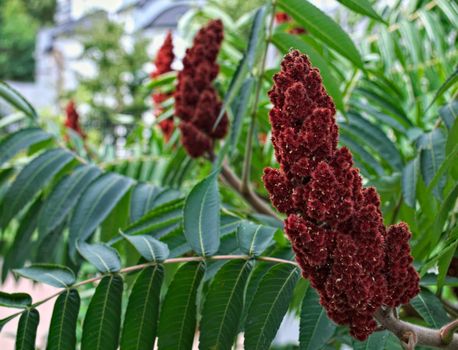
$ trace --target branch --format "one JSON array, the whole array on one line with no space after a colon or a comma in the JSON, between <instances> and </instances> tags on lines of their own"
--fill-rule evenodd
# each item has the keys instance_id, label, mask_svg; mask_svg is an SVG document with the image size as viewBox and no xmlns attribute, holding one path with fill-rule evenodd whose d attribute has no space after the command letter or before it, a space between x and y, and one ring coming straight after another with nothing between
<instances>
[{"instance_id":1,"label":"branch","mask_svg":"<svg viewBox=\"0 0 458 350\"><path fill-rule=\"evenodd\" d=\"M454 350L458 349L458 335L451 336L450 343L447 344L442 337L442 330L436 330L412 324L395 318L392 309L379 309L374 315L377 321L386 329L394 334L405 344L411 339L415 339L417 345L427 346L440 349Z\"/></svg>"},{"instance_id":2,"label":"branch","mask_svg":"<svg viewBox=\"0 0 458 350\"><path fill-rule=\"evenodd\" d=\"M253 209L262 214L270 216L278 219L277 215L270 206L253 191L250 187L244 189L242 182L233 172L228 165L224 163L221 168L221 175L225 182L235 190L250 204Z\"/></svg>"}]
</instances>

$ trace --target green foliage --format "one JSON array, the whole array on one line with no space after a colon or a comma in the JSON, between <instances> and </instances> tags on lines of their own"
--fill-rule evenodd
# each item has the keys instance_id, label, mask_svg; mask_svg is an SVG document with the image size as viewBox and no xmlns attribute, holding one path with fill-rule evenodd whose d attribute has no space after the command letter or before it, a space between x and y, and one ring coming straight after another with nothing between
<instances>
[{"instance_id":1,"label":"green foliage","mask_svg":"<svg viewBox=\"0 0 458 350\"><path fill-rule=\"evenodd\" d=\"M22 0L3 0L0 7L0 36L2 39L0 43L0 78L5 79L30 81L34 80L35 72L35 62L34 58L35 40L38 24L34 16L28 13L25 5Z\"/></svg>"},{"instance_id":2,"label":"green foliage","mask_svg":"<svg viewBox=\"0 0 458 350\"><path fill-rule=\"evenodd\" d=\"M81 30L79 34L84 47L81 58L90 60L94 63L97 74L93 77L82 77L76 93L79 101L87 103L90 107L87 117L92 127L102 130L104 134L114 136L114 128L123 117L128 116L131 124L138 119L148 108L145 102L146 95L141 85L147 77L143 69L143 65L150 60L146 53L147 40L139 37L133 37L133 42L131 50L121 43L125 35L123 27L119 24L106 18L97 18L90 29Z\"/></svg>"}]
</instances>

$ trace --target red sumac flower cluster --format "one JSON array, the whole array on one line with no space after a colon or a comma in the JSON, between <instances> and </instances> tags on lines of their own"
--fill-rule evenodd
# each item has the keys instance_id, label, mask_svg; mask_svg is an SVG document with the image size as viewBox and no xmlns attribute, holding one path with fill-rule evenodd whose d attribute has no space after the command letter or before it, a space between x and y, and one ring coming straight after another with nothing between
<instances>
[{"instance_id":1,"label":"red sumac flower cluster","mask_svg":"<svg viewBox=\"0 0 458 350\"><path fill-rule=\"evenodd\" d=\"M221 139L226 135L228 126L228 117L224 115L214 130L214 125L220 112L222 104L216 90L212 84L219 71L219 67L216 61L223 38L223 23L219 20L213 20L199 30L194 39L192 48L187 49L183 62L183 70L179 72L177 88L175 94L175 114L181 121L179 126L181 131L183 145L191 157L198 157L213 150L214 139Z\"/></svg>"},{"instance_id":2,"label":"red sumac flower cluster","mask_svg":"<svg viewBox=\"0 0 458 350\"><path fill-rule=\"evenodd\" d=\"M364 340L374 331L377 325L373 317L375 311L383 305L394 307L407 302L419 292L419 277L412 265L409 243L411 235L406 224L402 223L385 228L380 208L379 196L373 187L364 188L357 168L353 167L352 155L346 147L338 147L338 128L335 118L335 106L323 87L319 71L312 67L307 57L295 50L284 57L281 71L274 76L275 84L269 93L273 108L269 114L272 127L272 140L280 169L266 168L263 179L273 204L280 212L287 214L285 229L305 278L309 278L312 285L320 293L320 301L331 319L337 323L349 325L351 334L358 339Z\"/></svg>"},{"instance_id":3,"label":"red sumac flower cluster","mask_svg":"<svg viewBox=\"0 0 458 350\"><path fill-rule=\"evenodd\" d=\"M151 78L155 78L160 75L169 72L173 70L171 66L173 62L175 57L173 51L173 44L171 32L168 32L166 37L156 56L155 63L155 70L150 74ZM157 116L162 113L162 108L161 103L168 99L173 93L164 93L158 92L152 94L152 97L155 108L155 115ZM173 117L164 120L159 123L159 127L160 127L164 135L165 140L168 141L172 135L174 126Z\"/></svg>"},{"instance_id":4,"label":"red sumac flower cluster","mask_svg":"<svg viewBox=\"0 0 458 350\"><path fill-rule=\"evenodd\" d=\"M73 130L74 131L84 139L85 135L79 123L79 115L76 109L76 108L75 104L73 100L70 100L67 104L65 110L66 113L66 117L64 125L68 128Z\"/></svg>"}]
</instances>

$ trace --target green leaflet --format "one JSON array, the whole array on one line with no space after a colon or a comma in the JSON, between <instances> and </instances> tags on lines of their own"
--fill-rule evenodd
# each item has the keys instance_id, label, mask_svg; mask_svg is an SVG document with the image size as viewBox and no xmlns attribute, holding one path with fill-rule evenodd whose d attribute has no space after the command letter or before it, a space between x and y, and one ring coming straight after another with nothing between
<instances>
[{"instance_id":1,"label":"green leaflet","mask_svg":"<svg viewBox=\"0 0 458 350\"><path fill-rule=\"evenodd\" d=\"M408 162L403 170L402 175L402 192L405 203L410 207L415 209L416 197L416 191L417 183L419 172L419 159L418 157Z\"/></svg>"},{"instance_id":2,"label":"green leaflet","mask_svg":"<svg viewBox=\"0 0 458 350\"><path fill-rule=\"evenodd\" d=\"M389 331L378 331L370 335L368 339L362 342L355 340L353 340L353 344L354 350L384 350L385 348L385 344L387 343L387 339L389 335Z\"/></svg>"},{"instance_id":3,"label":"green leaflet","mask_svg":"<svg viewBox=\"0 0 458 350\"><path fill-rule=\"evenodd\" d=\"M38 220L38 228L40 233L40 237L43 238L50 232L60 225L67 217L79 199L81 194L101 172L101 170L95 166L89 165L83 165L69 175L64 177L55 187L45 201Z\"/></svg>"},{"instance_id":4,"label":"green leaflet","mask_svg":"<svg viewBox=\"0 0 458 350\"><path fill-rule=\"evenodd\" d=\"M2 219L3 227L6 227L10 220L25 207L46 184L50 182L55 175L75 158L71 153L61 149L52 149L41 154L24 167L10 187L4 198L4 202L9 204L4 208Z\"/></svg>"},{"instance_id":5,"label":"green leaflet","mask_svg":"<svg viewBox=\"0 0 458 350\"><path fill-rule=\"evenodd\" d=\"M10 134L1 140L0 145L0 165L2 165L13 157L21 151L26 149L33 145L50 139L52 135L38 128L30 128L22 129L14 133Z\"/></svg>"},{"instance_id":6,"label":"green leaflet","mask_svg":"<svg viewBox=\"0 0 458 350\"><path fill-rule=\"evenodd\" d=\"M245 287L254 262L241 260L235 260L227 263L220 269L213 280L209 291L205 300L200 327L200 349L231 349L233 343L239 330L239 325L243 310Z\"/></svg>"},{"instance_id":7,"label":"green leaflet","mask_svg":"<svg viewBox=\"0 0 458 350\"><path fill-rule=\"evenodd\" d=\"M76 289L69 289L60 295L55 302L49 330L47 345L47 350L72 350L76 348L76 331L79 308L80 308L80 298Z\"/></svg>"},{"instance_id":8,"label":"green leaflet","mask_svg":"<svg viewBox=\"0 0 458 350\"><path fill-rule=\"evenodd\" d=\"M0 80L0 97L7 101L11 105L28 116L30 118L36 120L38 116L35 110L32 106L20 93L5 82Z\"/></svg>"},{"instance_id":9,"label":"green leaflet","mask_svg":"<svg viewBox=\"0 0 458 350\"><path fill-rule=\"evenodd\" d=\"M218 125L225 112L236 96L238 96L241 88L246 78L247 73L251 74L254 67L259 60L257 59L260 53L265 46L265 27L266 17L269 12L270 6L261 6L256 12L254 16L247 47L243 57L240 60L237 67L224 98L223 104L219 115L215 123L214 128Z\"/></svg>"},{"instance_id":10,"label":"green leaflet","mask_svg":"<svg viewBox=\"0 0 458 350\"><path fill-rule=\"evenodd\" d=\"M440 87L437 91L433 99L427 108L427 110L433 105L436 100L442 96L445 92L458 83L458 67L446 80Z\"/></svg>"},{"instance_id":11,"label":"green leaflet","mask_svg":"<svg viewBox=\"0 0 458 350\"><path fill-rule=\"evenodd\" d=\"M310 286L309 286L302 302L300 321L300 331L299 338L301 350L318 350L323 348L334 333L336 328L335 324L330 321L326 314L326 312L319 302L319 297L316 291Z\"/></svg>"},{"instance_id":12,"label":"green leaflet","mask_svg":"<svg viewBox=\"0 0 458 350\"><path fill-rule=\"evenodd\" d=\"M249 309L245 327L245 338L244 345L246 349L251 349L255 350L262 349L268 349L275 336L283 318L286 313L291 300L294 288L299 277L299 272L297 268L291 265L284 264L280 264L271 268L264 276L259 285Z\"/></svg>"},{"instance_id":13,"label":"green leaflet","mask_svg":"<svg viewBox=\"0 0 458 350\"><path fill-rule=\"evenodd\" d=\"M445 153L445 148L446 140L443 133L438 129L434 129L434 130L421 136L418 140L418 146L420 153L420 168L422 176L426 185L429 186L438 171L446 156ZM434 192L439 198L446 180L443 178L439 180L435 180L438 184L434 190Z\"/></svg>"},{"instance_id":14,"label":"green leaflet","mask_svg":"<svg viewBox=\"0 0 458 350\"><path fill-rule=\"evenodd\" d=\"M32 299L30 295L25 293L8 293L0 291L0 306L6 307L17 308L26 308L26 307L31 305L32 301Z\"/></svg>"},{"instance_id":15,"label":"green leaflet","mask_svg":"<svg viewBox=\"0 0 458 350\"><path fill-rule=\"evenodd\" d=\"M35 200L35 201L30 207L27 212L22 218L18 228L15 233L13 242L5 256L2 268L2 279L5 280L10 269L22 267L24 264L30 257L32 253L32 249L34 244L32 238L33 234L35 231L37 224L39 213L42 206L42 201L40 197Z\"/></svg>"},{"instance_id":16,"label":"green leaflet","mask_svg":"<svg viewBox=\"0 0 458 350\"><path fill-rule=\"evenodd\" d=\"M374 10L369 1L365 0L336 0L353 11L370 17L376 20L381 22L386 23L380 15Z\"/></svg>"},{"instance_id":17,"label":"green leaflet","mask_svg":"<svg viewBox=\"0 0 458 350\"><path fill-rule=\"evenodd\" d=\"M183 199L176 199L154 208L137 221L133 223L124 230L125 234L133 235L144 234L153 235L157 238L160 238L162 231L175 228L182 221L183 211Z\"/></svg>"},{"instance_id":18,"label":"green leaflet","mask_svg":"<svg viewBox=\"0 0 458 350\"><path fill-rule=\"evenodd\" d=\"M69 242L70 257L74 258L76 253L75 246L77 240L79 239L83 241L87 239L109 214L113 210L116 205L127 192L133 183L133 180L113 173L105 173L90 184L86 189L79 199L70 221L69 228L70 231Z\"/></svg>"},{"instance_id":19,"label":"green leaflet","mask_svg":"<svg viewBox=\"0 0 458 350\"><path fill-rule=\"evenodd\" d=\"M13 271L23 277L31 279L35 281L45 283L52 286L59 288L65 288L75 283L76 278L73 272L69 267L51 264L33 264L31 266L19 269Z\"/></svg>"},{"instance_id":20,"label":"green leaflet","mask_svg":"<svg viewBox=\"0 0 458 350\"><path fill-rule=\"evenodd\" d=\"M210 256L215 254L218 250L220 242L220 202L217 179L218 179L218 172L214 172L196 185L194 187L186 198L183 213L183 218L184 234L189 244L196 253L201 256Z\"/></svg>"},{"instance_id":21,"label":"green leaflet","mask_svg":"<svg viewBox=\"0 0 458 350\"><path fill-rule=\"evenodd\" d=\"M111 275L103 278L97 287L94 295L92 298L85 316L82 331L81 350L116 350L118 347L121 317L121 306L123 287L123 279L118 275Z\"/></svg>"},{"instance_id":22,"label":"green leaflet","mask_svg":"<svg viewBox=\"0 0 458 350\"><path fill-rule=\"evenodd\" d=\"M147 261L160 262L164 261L169 255L169 250L168 246L164 243L150 236L146 235L126 235L122 233L123 237L131 243L143 258L147 260Z\"/></svg>"},{"instance_id":23,"label":"green leaflet","mask_svg":"<svg viewBox=\"0 0 458 350\"><path fill-rule=\"evenodd\" d=\"M197 290L203 277L205 269L205 262L189 262L181 267L176 273L169 287L163 303L159 322L158 337L158 350L191 349L195 333L197 308L196 303Z\"/></svg>"},{"instance_id":24,"label":"green leaflet","mask_svg":"<svg viewBox=\"0 0 458 350\"><path fill-rule=\"evenodd\" d=\"M160 293L163 277L163 267L160 265L153 265L142 270L136 280L129 298L122 332L121 345L121 350L152 350L155 341L157 328L160 301Z\"/></svg>"},{"instance_id":25,"label":"green leaflet","mask_svg":"<svg viewBox=\"0 0 458 350\"><path fill-rule=\"evenodd\" d=\"M353 42L348 35L335 21L309 2L305 0L278 0L278 5L296 20L300 24L304 26L311 33L317 38L327 45L332 48L351 61L359 68L363 68L363 64L361 56Z\"/></svg>"},{"instance_id":26,"label":"green leaflet","mask_svg":"<svg viewBox=\"0 0 458 350\"><path fill-rule=\"evenodd\" d=\"M237 228L237 238L241 252L245 254L252 256L258 256L262 254L267 247L273 244L273 236L277 230L276 228L262 225L257 225L247 221L243 221Z\"/></svg>"},{"instance_id":27,"label":"green leaflet","mask_svg":"<svg viewBox=\"0 0 458 350\"><path fill-rule=\"evenodd\" d=\"M37 329L39 321L39 312L35 309L28 309L22 313L20 318L17 332L16 337L16 350L35 350L35 342Z\"/></svg>"},{"instance_id":28,"label":"green leaflet","mask_svg":"<svg viewBox=\"0 0 458 350\"><path fill-rule=\"evenodd\" d=\"M441 302L433 293L426 289L422 289L422 291L414 298L410 302L415 309L428 324L429 326L437 329L441 327L450 321L444 308Z\"/></svg>"},{"instance_id":29,"label":"green leaflet","mask_svg":"<svg viewBox=\"0 0 458 350\"><path fill-rule=\"evenodd\" d=\"M458 118L458 100L455 100L443 106L439 109L439 114L443 121L450 133L450 129L452 129L455 122Z\"/></svg>"},{"instance_id":30,"label":"green leaflet","mask_svg":"<svg viewBox=\"0 0 458 350\"><path fill-rule=\"evenodd\" d=\"M103 243L88 244L84 242L79 241L77 244L77 248L79 252L86 260L97 268L101 273L118 272L121 268L121 261L118 252L113 248Z\"/></svg>"},{"instance_id":31,"label":"green leaflet","mask_svg":"<svg viewBox=\"0 0 458 350\"><path fill-rule=\"evenodd\" d=\"M240 90L240 93L236 101L234 101L235 106L234 109L234 117L231 126L230 139L228 149L230 156L236 148L240 134L243 123L243 118L247 115L249 107L250 98L252 94L253 88L255 81L253 77L248 77L243 83Z\"/></svg>"}]
</instances>

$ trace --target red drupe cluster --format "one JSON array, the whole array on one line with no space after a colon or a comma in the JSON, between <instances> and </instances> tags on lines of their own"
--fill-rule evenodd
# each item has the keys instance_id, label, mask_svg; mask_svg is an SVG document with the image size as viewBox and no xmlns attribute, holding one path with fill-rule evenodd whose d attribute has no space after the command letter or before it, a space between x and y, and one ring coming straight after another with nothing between
<instances>
[{"instance_id":1,"label":"red drupe cluster","mask_svg":"<svg viewBox=\"0 0 458 350\"><path fill-rule=\"evenodd\" d=\"M274 76L275 85L269 93L273 108L269 114L272 127L272 140L280 169L265 168L263 180L274 206L281 212L287 214L285 229L305 278L309 278L313 287L318 290L321 302L331 319L337 323L349 325L351 334L357 339L364 340L374 331L377 325L373 317L375 311L383 305L394 307L406 303L419 292L419 277L412 265L409 243L410 233L407 225L403 223L385 228L380 208L379 196L374 188L363 188L359 170L353 166L352 155L346 147L338 148L338 129L335 119L335 106L323 87L319 71L312 67L307 57L298 51L292 51L283 59L281 71Z\"/></svg>"},{"instance_id":2,"label":"red drupe cluster","mask_svg":"<svg viewBox=\"0 0 458 350\"><path fill-rule=\"evenodd\" d=\"M228 122L227 114L223 115L216 128L214 126L222 106L220 99L212 83L219 71L219 67L216 61L223 38L223 23L219 20L213 20L199 30L194 39L193 46L186 50L186 54L183 60L183 70L178 73L178 83L175 95L175 115L181 119L180 128L182 135L182 142L189 155L194 158L204 155L213 149L214 140L223 138L227 134Z\"/></svg>"},{"instance_id":3,"label":"red drupe cluster","mask_svg":"<svg viewBox=\"0 0 458 350\"><path fill-rule=\"evenodd\" d=\"M67 104L65 109L66 115L65 126L70 129L71 129L84 139L85 135L80 126L79 121L79 115L76 109L75 104L73 100L70 100Z\"/></svg>"},{"instance_id":4,"label":"red drupe cluster","mask_svg":"<svg viewBox=\"0 0 458 350\"><path fill-rule=\"evenodd\" d=\"M150 74L151 78L155 78L160 75L168 72L172 71L172 65L174 58L172 36L170 31L169 31L162 45L158 51L154 64L155 64L155 70ZM169 93L164 93L159 92L151 94L155 108L155 115L157 116L162 113L162 108L161 104L166 100L173 94ZM174 129L173 116L160 122L159 126L163 132L166 143L170 138Z\"/></svg>"},{"instance_id":5,"label":"red drupe cluster","mask_svg":"<svg viewBox=\"0 0 458 350\"><path fill-rule=\"evenodd\" d=\"M291 18L287 13L283 12L277 12L275 15L275 19L276 23L280 24L287 23L289 24L294 21ZM294 26L290 28L289 27L288 32L291 34L296 34L298 35L307 33L306 32L306 30L302 27Z\"/></svg>"}]
</instances>

